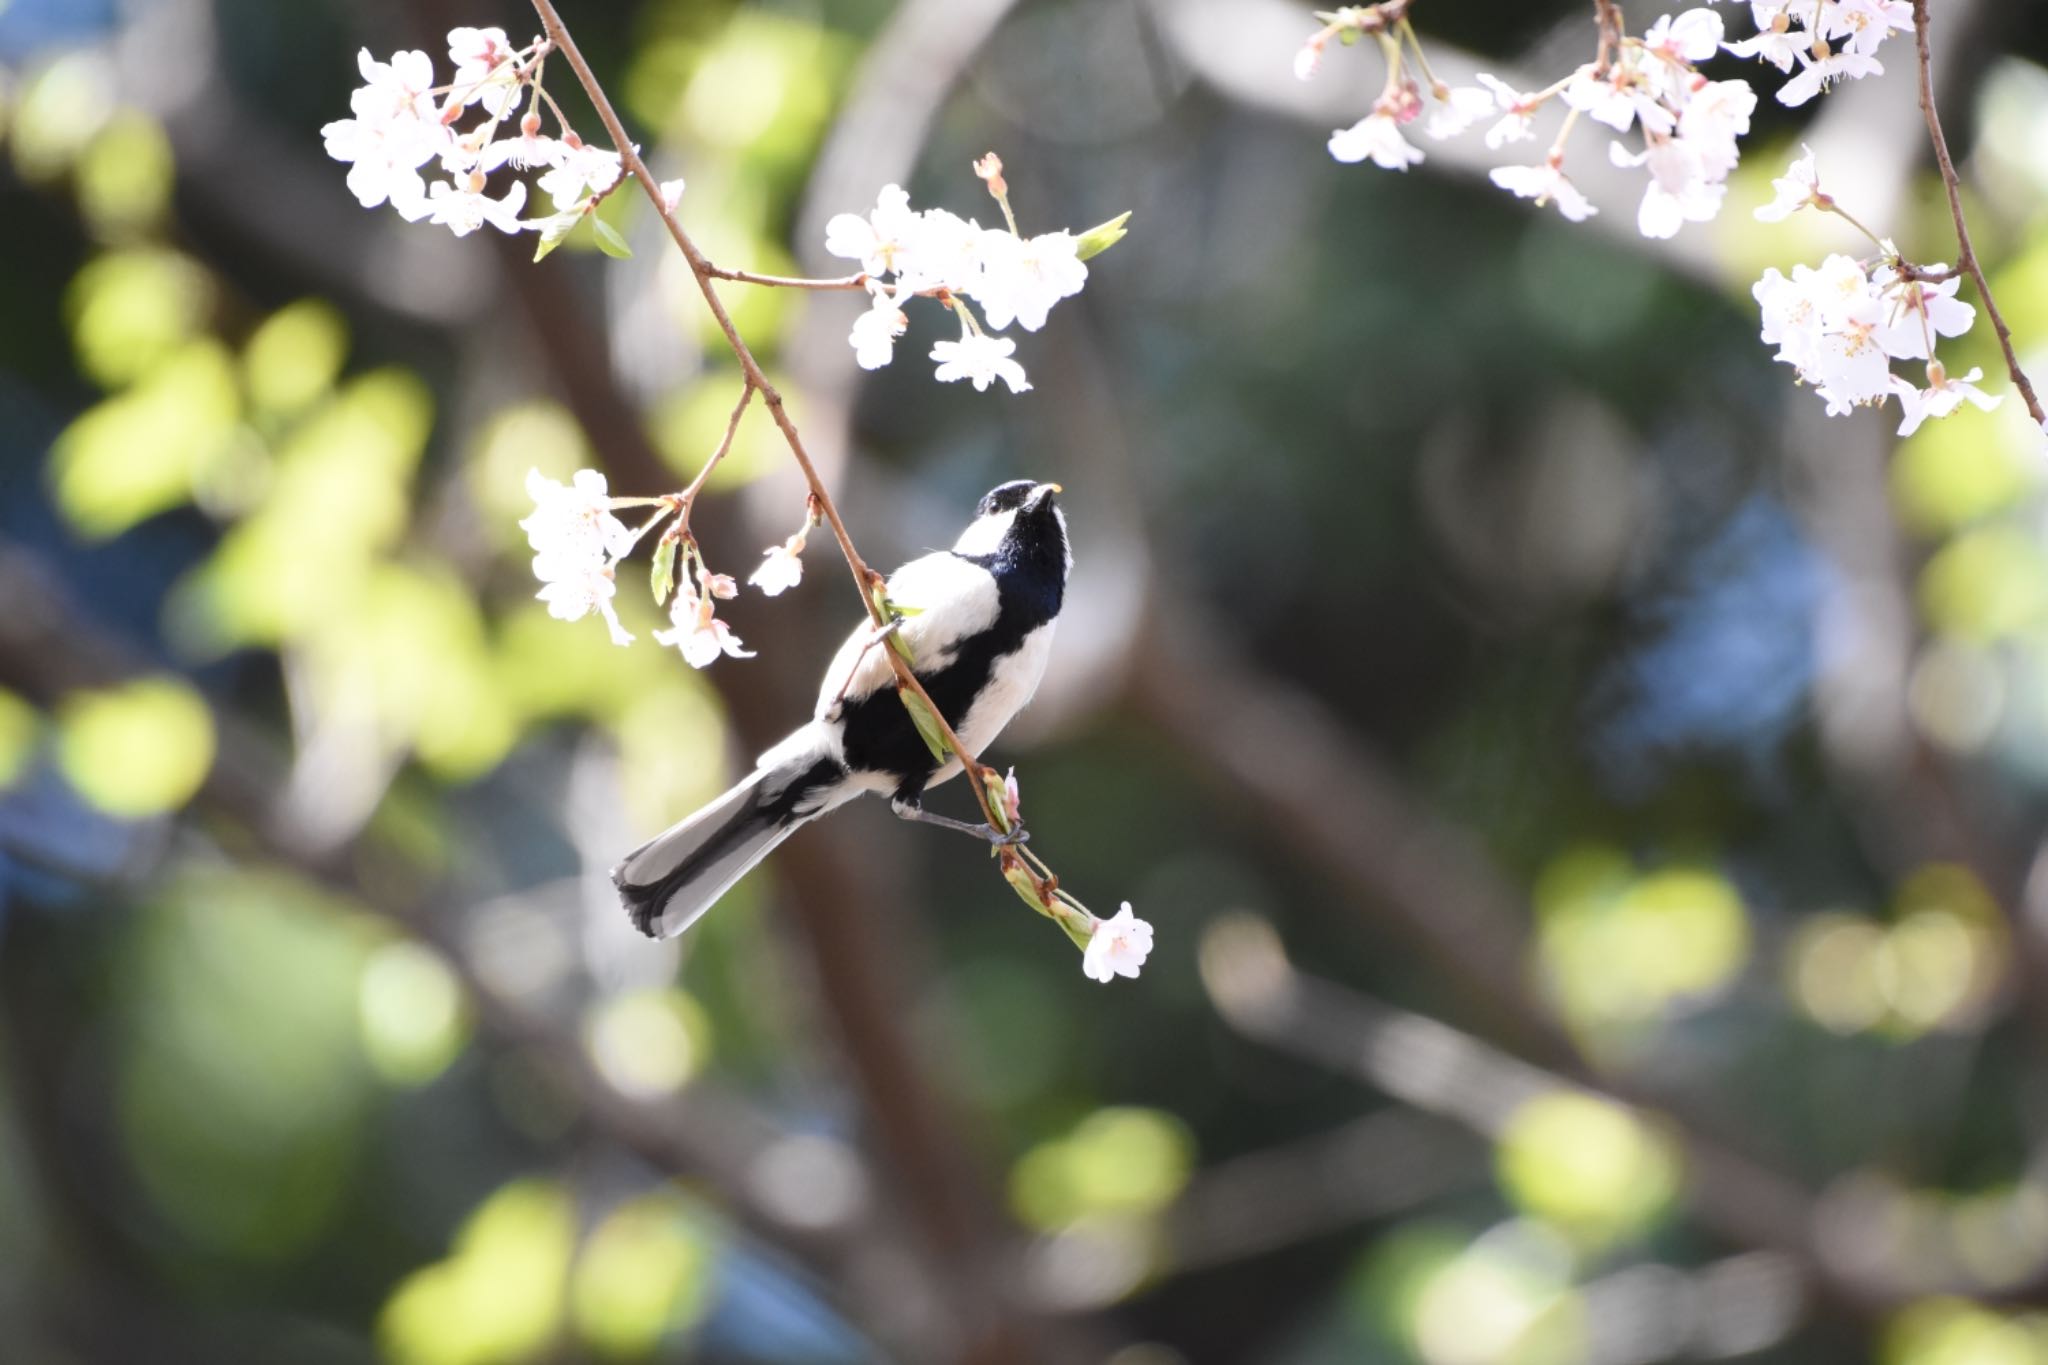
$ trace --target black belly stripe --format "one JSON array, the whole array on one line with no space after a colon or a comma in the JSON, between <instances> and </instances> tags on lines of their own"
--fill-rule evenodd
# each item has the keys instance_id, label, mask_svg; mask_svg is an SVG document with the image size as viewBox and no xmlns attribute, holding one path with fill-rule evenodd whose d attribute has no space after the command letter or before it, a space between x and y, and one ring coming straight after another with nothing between
<instances>
[{"instance_id":1,"label":"black belly stripe","mask_svg":"<svg viewBox=\"0 0 2048 1365\"><path fill-rule=\"evenodd\" d=\"M995 556L961 556L993 573L998 587L998 613L992 626L959 642L958 652L946 666L933 672L915 668L916 675L946 719L958 727L1001 661L1015 654L1032 632L1054 619L1060 608L1063 585L1059 576L1021 571ZM891 686L886 684L868 696L846 704L843 712L845 757L850 770L889 773L897 778L896 796L914 800L939 767Z\"/></svg>"}]
</instances>

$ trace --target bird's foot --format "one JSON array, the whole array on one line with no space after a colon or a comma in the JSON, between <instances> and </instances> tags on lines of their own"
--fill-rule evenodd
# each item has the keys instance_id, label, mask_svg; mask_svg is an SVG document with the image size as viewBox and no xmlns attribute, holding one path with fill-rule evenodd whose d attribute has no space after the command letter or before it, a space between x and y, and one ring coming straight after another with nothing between
<instances>
[{"instance_id":1,"label":"bird's foot","mask_svg":"<svg viewBox=\"0 0 2048 1365\"><path fill-rule=\"evenodd\" d=\"M970 823L926 811L920 804L899 800L891 801L892 810L899 818L954 830L985 841L994 847L1011 846L1028 842L1030 834L1020 825L1006 832L985 823Z\"/></svg>"}]
</instances>

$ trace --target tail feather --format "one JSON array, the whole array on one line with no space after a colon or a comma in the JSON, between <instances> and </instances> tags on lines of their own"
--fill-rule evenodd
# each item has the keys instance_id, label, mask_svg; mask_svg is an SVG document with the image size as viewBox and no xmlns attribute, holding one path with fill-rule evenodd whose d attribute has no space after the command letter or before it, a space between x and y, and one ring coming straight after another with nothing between
<instances>
[{"instance_id":1,"label":"tail feather","mask_svg":"<svg viewBox=\"0 0 2048 1365\"><path fill-rule=\"evenodd\" d=\"M799 742L800 733L765 755L760 766L723 795L624 857L610 872L635 928L652 938L678 936L797 828L854 793L841 791L846 775L843 765L820 747Z\"/></svg>"}]
</instances>

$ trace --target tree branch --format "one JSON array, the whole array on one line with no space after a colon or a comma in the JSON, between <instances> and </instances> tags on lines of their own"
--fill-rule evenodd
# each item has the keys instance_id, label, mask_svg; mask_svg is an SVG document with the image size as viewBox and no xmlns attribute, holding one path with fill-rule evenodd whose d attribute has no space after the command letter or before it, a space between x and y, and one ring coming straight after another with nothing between
<instances>
[{"instance_id":1,"label":"tree branch","mask_svg":"<svg viewBox=\"0 0 2048 1365\"><path fill-rule=\"evenodd\" d=\"M2048 432L2048 417L2018 359L2008 325L2003 318L1978 259L1968 230L1960 196L1960 184L1934 101L1930 69L1929 0L1912 0L1918 67L1919 102L1932 143L1957 236L1959 250L1958 269L1967 273L1976 285L2003 352L2010 377L2037 427Z\"/></svg>"}]
</instances>

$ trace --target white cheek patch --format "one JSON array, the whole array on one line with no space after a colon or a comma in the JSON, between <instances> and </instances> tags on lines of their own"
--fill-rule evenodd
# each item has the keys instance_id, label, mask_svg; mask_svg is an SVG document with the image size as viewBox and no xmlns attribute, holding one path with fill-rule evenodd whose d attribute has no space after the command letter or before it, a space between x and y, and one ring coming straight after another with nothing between
<instances>
[{"instance_id":1,"label":"white cheek patch","mask_svg":"<svg viewBox=\"0 0 2048 1365\"><path fill-rule=\"evenodd\" d=\"M988 514L975 520L961 535L953 548L954 553L965 556L983 556L995 553L1008 533L1016 517L1016 508L1006 511Z\"/></svg>"}]
</instances>

